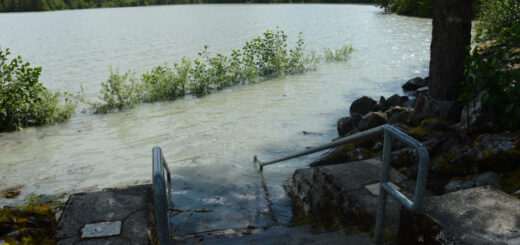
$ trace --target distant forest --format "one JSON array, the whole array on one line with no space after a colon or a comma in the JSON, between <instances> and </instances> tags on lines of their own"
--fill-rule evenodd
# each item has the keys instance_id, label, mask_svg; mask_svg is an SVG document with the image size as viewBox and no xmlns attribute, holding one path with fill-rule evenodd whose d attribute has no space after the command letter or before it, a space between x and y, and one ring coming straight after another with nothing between
<instances>
[{"instance_id":1,"label":"distant forest","mask_svg":"<svg viewBox=\"0 0 520 245\"><path fill-rule=\"evenodd\" d=\"M373 3L373 0L226 0L222 1L212 0L0 0L0 12L42 11L72 9L100 8L115 7L124 7L137 6L158 5L185 4L197 4L208 3L212 4L221 3Z\"/></svg>"}]
</instances>

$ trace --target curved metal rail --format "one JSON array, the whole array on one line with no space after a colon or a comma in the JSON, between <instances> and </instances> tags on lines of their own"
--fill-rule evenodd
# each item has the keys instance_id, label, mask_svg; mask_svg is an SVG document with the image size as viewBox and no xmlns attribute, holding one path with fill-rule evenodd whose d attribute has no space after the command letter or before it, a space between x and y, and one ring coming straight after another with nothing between
<instances>
[{"instance_id":1,"label":"curved metal rail","mask_svg":"<svg viewBox=\"0 0 520 245\"><path fill-rule=\"evenodd\" d=\"M387 192L396 199L406 208L413 211L419 210L422 206L427 180L429 157L428 152L424 146L418 141L395 128L389 125L384 125L374 128L348 136L327 144L271 161L265 162L260 162L255 154L254 159L254 165L259 171L263 171L263 167L269 165L310 154L353 142L378 135L384 133L384 142L380 182L380 189L378 199L378 207L376 221L375 239L377 243L381 243L382 231L386 201ZM419 166L417 180L413 202L398 190L391 186L388 181L391 157L392 144L394 138L403 142L411 147L415 148L419 159Z\"/></svg>"},{"instance_id":2,"label":"curved metal rail","mask_svg":"<svg viewBox=\"0 0 520 245\"><path fill-rule=\"evenodd\" d=\"M169 168L163 156L161 148L157 146L155 146L152 151L153 155L153 171L152 176L153 186L153 201L156 221L159 239L160 244L171 244L171 235L170 224L168 218L168 207L171 200L171 176ZM165 171L166 173L166 180L165 177Z\"/></svg>"}]
</instances>

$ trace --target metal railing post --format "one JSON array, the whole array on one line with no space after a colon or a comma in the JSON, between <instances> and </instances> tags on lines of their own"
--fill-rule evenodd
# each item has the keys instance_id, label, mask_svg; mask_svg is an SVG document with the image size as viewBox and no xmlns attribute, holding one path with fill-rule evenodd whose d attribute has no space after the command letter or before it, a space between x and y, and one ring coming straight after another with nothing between
<instances>
[{"instance_id":1,"label":"metal railing post","mask_svg":"<svg viewBox=\"0 0 520 245\"><path fill-rule=\"evenodd\" d=\"M388 179L390 160L391 162L391 153L393 140L391 135L386 131L384 133L384 143L382 160L380 180L380 185L378 199L378 207L376 217L376 221L375 238L376 244L381 242L383 227L384 219L384 215L386 207L386 198L387 194L383 187L383 183L387 183Z\"/></svg>"},{"instance_id":2,"label":"metal railing post","mask_svg":"<svg viewBox=\"0 0 520 245\"><path fill-rule=\"evenodd\" d=\"M161 148L157 146L152 149L153 157L152 155L153 167L152 180L153 182L152 186L153 190L153 200L157 230L158 235L160 244L164 245L171 244L171 233L169 220L168 213L168 205L170 197L171 189L171 178L169 169L166 162L163 157ZM165 183L165 179L164 174L165 170L167 175L167 183ZM168 185L168 189L166 188L166 184Z\"/></svg>"}]
</instances>

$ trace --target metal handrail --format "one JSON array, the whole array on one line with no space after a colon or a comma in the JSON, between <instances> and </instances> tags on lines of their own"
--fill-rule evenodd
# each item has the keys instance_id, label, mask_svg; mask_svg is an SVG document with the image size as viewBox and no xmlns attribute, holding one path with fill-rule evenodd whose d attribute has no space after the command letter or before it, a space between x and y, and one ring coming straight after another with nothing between
<instances>
[{"instance_id":1,"label":"metal handrail","mask_svg":"<svg viewBox=\"0 0 520 245\"><path fill-rule=\"evenodd\" d=\"M263 171L263 167L269 165L283 161L314 153L367 138L384 133L384 142L381 172L380 179L380 189L378 199L378 207L376 217L376 222L375 239L377 244L381 242L385 208L386 204L386 194L388 193L402 204L406 208L413 211L419 210L422 206L427 180L429 157L428 152L424 146L418 141L395 128L389 125L384 125L357 133L353 135L342 138L330 143L309 149L305 151L267 162L260 162L255 154L254 159L254 165L259 171ZM388 183L388 179L391 157L393 138L400 140L410 146L415 148L419 158L419 166L413 202L398 190Z\"/></svg>"},{"instance_id":2,"label":"metal handrail","mask_svg":"<svg viewBox=\"0 0 520 245\"><path fill-rule=\"evenodd\" d=\"M153 157L153 171L152 176L153 186L153 199L158 235L160 244L171 244L171 233L168 212L169 208L168 207L171 200L171 176L169 168L165 160L160 147L156 146L152 149ZM166 184L164 173L166 172Z\"/></svg>"}]
</instances>

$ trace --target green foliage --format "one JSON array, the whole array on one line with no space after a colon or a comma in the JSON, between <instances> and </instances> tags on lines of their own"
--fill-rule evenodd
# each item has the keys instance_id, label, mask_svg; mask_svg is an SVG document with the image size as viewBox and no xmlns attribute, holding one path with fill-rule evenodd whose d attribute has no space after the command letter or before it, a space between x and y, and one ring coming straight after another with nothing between
<instances>
[{"instance_id":1,"label":"green foliage","mask_svg":"<svg viewBox=\"0 0 520 245\"><path fill-rule=\"evenodd\" d=\"M404 15L422 17L432 17L433 5L433 0L397 0L392 3L390 10L396 13L400 15Z\"/></svg>"},{"instance_id":2,"label":"green foliage","mask_svg":"<svg viewBox=\"0 0 520 245\"><path fill-rule=\"evenodd\" d=\"M19 56L9 61L8 56L10 53L8 49L4 51L0 49L0 131L9 131L24 128L22 127L33 126L62 122L70 118L75 108L75 102L72 102L70 95L50 92L38 81L41 71L41 67L31 68L29 62L24 63L21 57Z\"/></svg>"},{"instance_id":3,"label":"green foliage","mask_svg":"<svg viewBox=\"0 0 520 245\"><path fill-rule=\"evenodd\" d=\"M347 61L350 57L351 53L353 52L353 48L352 45L347 44L342 47L338 49L334 50L329 49L325 49L325 60L329 62L334 61L339 61L337 62L343 61Z\"/></svg>"},{"instance_id":4,"label":"green foliage","mask_svg":"<svg viewBox=\"0 0 520 245\"><path fill-rule=\"evenodd\" d=\"M0 12L36 11L42 11L68 9L98 8L117 7L142 6L154 5L177 4L194 4L209 3L213 4L224 3L353 3L372 3L372 0L223 0L225 1L217 0L0 0Z\"/></svg>"},{"instance_id":5,"label":"green foliage","mask_svg":"<svg viewBox=\"0 0 520 245\"><path fill-rule=\"evenodd\" d=\"M390 12L390 8L391 6L394 2L394 0L374 0L374 1L376 5L377 6L384 9L385 12Z\"/></svg>"},{"instance_id":6,"label":"green foliage","mask_svg":"<svg viewBox=\"0 0 520 245\"><path fill-rule=\"evenodd\" d=\"M476 25L475 32L475 41L480 42L499 38L500 37L505 37L513 35L520 24L520 1L516 0L483 0L481 7L482 10L478 16L479 21Z\"/></svg>"},{"instance_id":7,"label":"green foliage","mask_svg":"<svg viewBox=\"0 0 520 245\"><path fill-rule=\"evenodd\" d=\"M143 95L144 89L143 83L138 80L129 72L120 75L118 68L115 73L111 67L109 68L110 74L108 80L100 85L103 87L101 88L102 95L101 99L106 103L98 104L93 104L97 112L107 112L116 109L122 109L126 107L133 106L134 104L141 103L144 99Z\"/></svg>"},{"instance_id":8,"label":"green foliage","mask_svg":"<svg viewBox=\"0 0 520 245\"><path fill-rule=\"evenodd\" d=\"M144 74L139 79L129 72L121 74L116 69L115 73L111 68L109 78L106 82L102 83L101 96L102 103L91 103L97 113L103 113L132 106L139 103L172 100L187 94L193 94L197 96L203 96L218 90L239 84L244 84L256 82L275 77L291 74L301 73L305 71L314 69L321 58L313 52L306 54L304 50L304 40L300 37L292 49L288 48L287 37L283 31L277 29L276 31L266 31L260 36L246 43L242 49L233 50L230 56L219 54L212 56L209 52L207 45L194 61L190 61L185 58L179 63L175 63L173 68L166 66L159 66ZM352 51L352 46L347 45L335 51L330 51L327 61L346 61Z\"/></svg>"},{"instance_id":9,"label":"green foliage","mask_svg":"<svg viewBox=\"0 0 520 245\"><path fill-rule=\"evenodd\" d=\"M64 200L66 196L65 192L64 194L50 195L40 195L32 194L25 197L24 200L26 206L48 205L53 209L56 211L60 211L64 209L66 199Z\"/></svg>"},{"instance_id":10,"label":"green foliage","mask_svg":"<svg viewBox=\"0 0 520 245\"><path fill-rule=\"evenodd\" d=\"M512 5L506 5L510 0L498 0L493 2L496 6L484 5L484 10L480 16L480 20L476 40L482 41L492 39L484 44L476 47L472 52L471 56L467 58L466 67L466 80L464 84L465 90L459 99L465 103L471 100L477 94L483 91L487 91L487 95L481 99L496 112L498 121L505 128L512 130L519 128L520 113L520 25L518 17L520 13L513 11L506 10L502 7L519 8L520 2L516 7ZM516 21L516 24L507 23L503 20ZM483 32L483 28L491 28ZM489 11L492 9L501 11Z\"/></svg>"}]
</instances>

